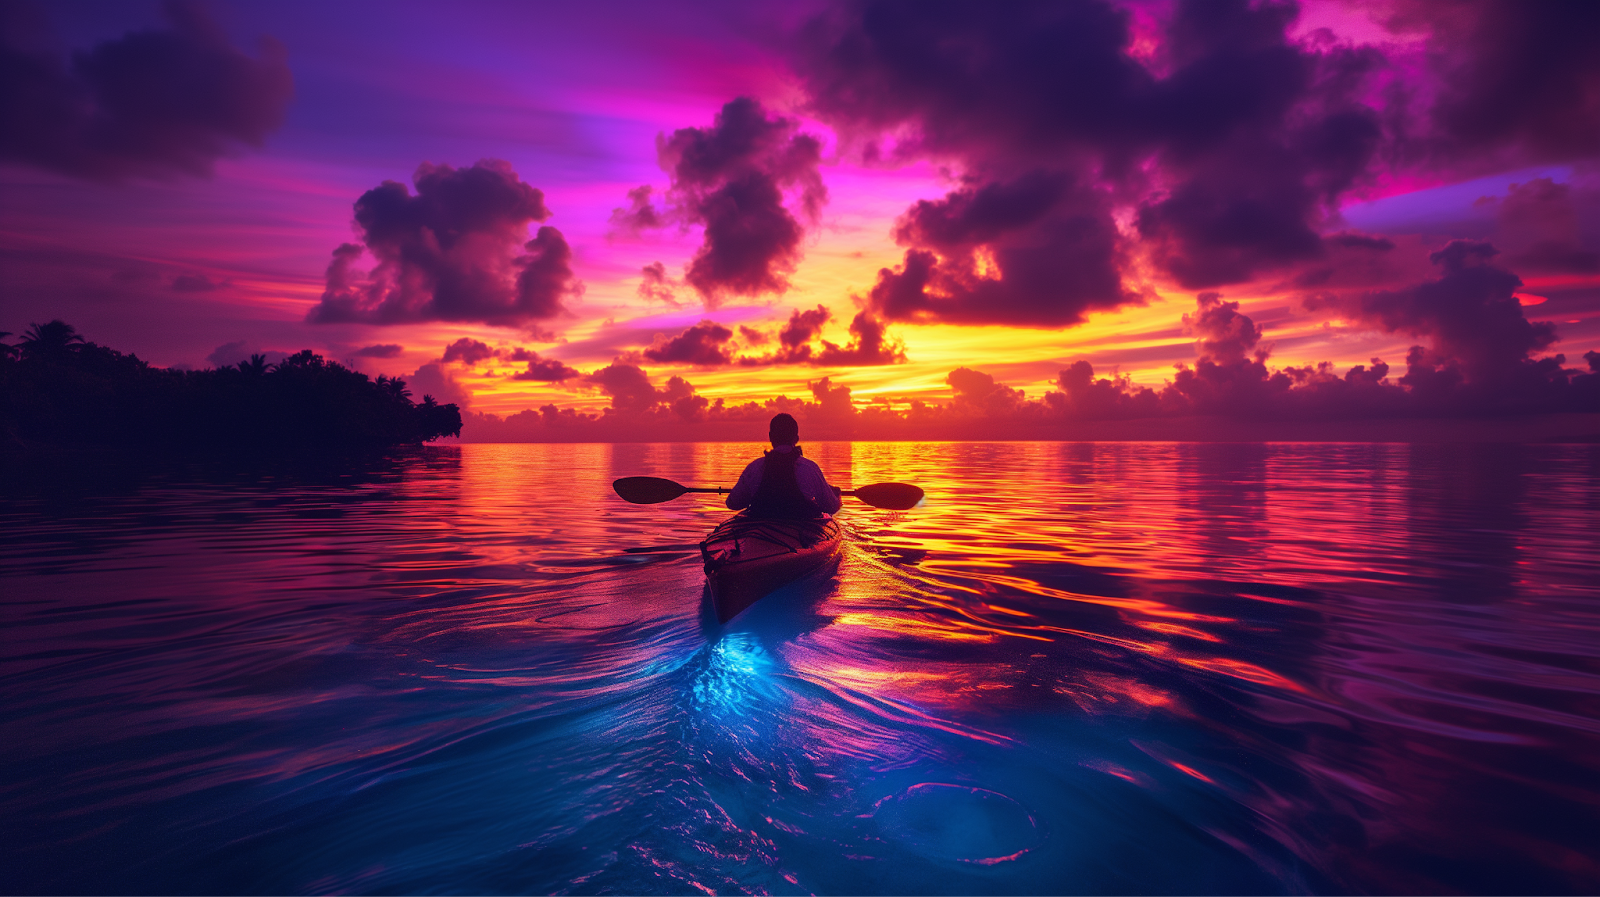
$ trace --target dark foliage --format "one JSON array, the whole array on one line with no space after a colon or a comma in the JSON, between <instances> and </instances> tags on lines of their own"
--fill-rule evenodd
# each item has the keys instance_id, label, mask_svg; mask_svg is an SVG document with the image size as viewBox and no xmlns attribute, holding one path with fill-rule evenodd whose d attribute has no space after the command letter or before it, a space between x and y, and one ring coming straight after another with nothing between
<instances>
[{"instance_id":1,"label":"dark foliage","mask_svg":"<svg viewBox=\"0 0 1600 897\"><path fill-rule=\"evenodd\" d=\"M34 444L89 445L129 448L325 451L419 443L461 431L461 417L456 404L438 404L431 395L413 403L403 380L379 376L376 380L305 350L270 366L261 355L234 366L192 372L154 367L138 357L82 340L71 326L57 321L32 327L19 344L0 353L0 440L13 446Z\"/></svg>"}]
</instances>

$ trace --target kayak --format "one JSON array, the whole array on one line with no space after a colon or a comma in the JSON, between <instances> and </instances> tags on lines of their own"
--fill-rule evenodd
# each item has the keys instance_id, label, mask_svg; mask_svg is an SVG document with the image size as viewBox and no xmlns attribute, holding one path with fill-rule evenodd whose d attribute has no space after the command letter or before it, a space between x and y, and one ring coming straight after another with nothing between
<instances>
[{"instance_id":1,"label":"kayak","mask_svg":"<svg viewBox=\"0 0 1600 897\"><path fill-rule=\"evenodd\" d=\"M699 544L712 600L719 622L726 622L763 597L819 568L835 557L841 543L842 529L835 520L826 516L815 519L754 518L740 512L717 527Z\"/></svg>"}]
</instances>

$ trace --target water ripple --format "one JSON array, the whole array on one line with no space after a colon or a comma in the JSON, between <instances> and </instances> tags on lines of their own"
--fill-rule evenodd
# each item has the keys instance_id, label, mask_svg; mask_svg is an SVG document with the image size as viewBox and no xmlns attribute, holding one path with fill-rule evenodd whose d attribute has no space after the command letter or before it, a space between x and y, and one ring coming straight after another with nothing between
<instances>
[{"instance_id":1,"label":"water ripple","mask_svg":"<svg viewBox=\"0 0 1600 897\"><path fill-rule=\"evenodd\" d=\"M158 472L109 493L92 489L15 497L0 507L4 647L0 652L0 734L9 749L0 812L17 824L0 873L15 891L628 893L1593 892L1600 884L1593 842L1600 807L1600 448L1551 446L830 443L806 447L836 482L915 481L929 498L909 513L850 508L841 563L763 600L725 627L714 622L693 543L726 514L709 499L631 507L608 493L614 476L649 473L697 484L731 483L755 445L479 446L426 450L335 473Z\"/></svg>"}]
</instances>

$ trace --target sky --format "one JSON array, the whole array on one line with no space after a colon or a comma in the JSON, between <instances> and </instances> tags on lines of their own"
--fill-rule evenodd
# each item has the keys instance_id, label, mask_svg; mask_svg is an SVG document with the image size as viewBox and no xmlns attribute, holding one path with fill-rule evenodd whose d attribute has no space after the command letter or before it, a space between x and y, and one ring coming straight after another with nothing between
<instances>
[{"instance_id":1,"label":"sky","mask_svg":"<svg viewBox=\"0 0 1600 897\"><path fill-rule=\"evenodd\" d=\"M985 436L1086 421L1194 418L1406 420L1599 409L1600 345L1600 20L1600 4L1500 0L1284 3L1073 0L1009 4L901 2L515 4L0 2L0 331L62 318L90 339L161 365L200 369L306 349L464 407L467 438L636 438L639 432L736 433L782 409L832 433Z\"/></svg>"}]
</instances>

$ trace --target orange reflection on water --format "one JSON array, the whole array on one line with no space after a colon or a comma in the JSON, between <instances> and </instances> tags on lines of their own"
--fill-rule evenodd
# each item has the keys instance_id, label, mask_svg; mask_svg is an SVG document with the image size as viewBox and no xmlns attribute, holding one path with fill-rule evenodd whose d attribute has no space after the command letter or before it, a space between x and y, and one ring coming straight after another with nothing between
<instances>
[{"instance_id":1,"label":"orange reflection on water","mask_svg":"<svg viewBox=\"0 0 1600 897\"><path fill-rule=\"evenodd\" d=\"M857 626L914 637L928 637L949 640L990 642L1010 633L1000 630L954 620L935 620L879 613L846 613L832 618L833 624L839 626Z\"/></svg>"},{"instance_id":2,"label":"orange reflection on water","mask_svg":"<svg viewBox=\"0 0 1600 897\"><path fill-rule=\"evenodd\" d=\"M1070 697L1086 714L1130 707L1146 710L1152 708L1177 710L1177 701L1171 692L1133 678L1104 673L1089 673L1077 677L1072 681L1056 686L1054 692Z\"/></svg>"},{"instance_id":3,"label":"orange reflection on water","mask_svg":"<svg viewBox=\"0 0 1600 897\"><path fill-rule=\"evenodd\" d=\"M1192 628L1176 624L1151 621L1134 620L1133 625L1149 630L1165 634L1182 636L1212 642L1221 642L1220 637Z\"/></svg>"},{"instance_id":4,"label":"orange reflection on water","mask_svg":"<svg viewBox=\"0 0 1600 897\"><path fill-rule=\"evenodd\" d=\"M1229 658L1204 658L1185 657L1177 659L1179 663L1192 668L1221 673L1225 675L1266 686L1303 693L1307 690L1289 679L1257 665Z\"/></svg>"}]
</instances>

